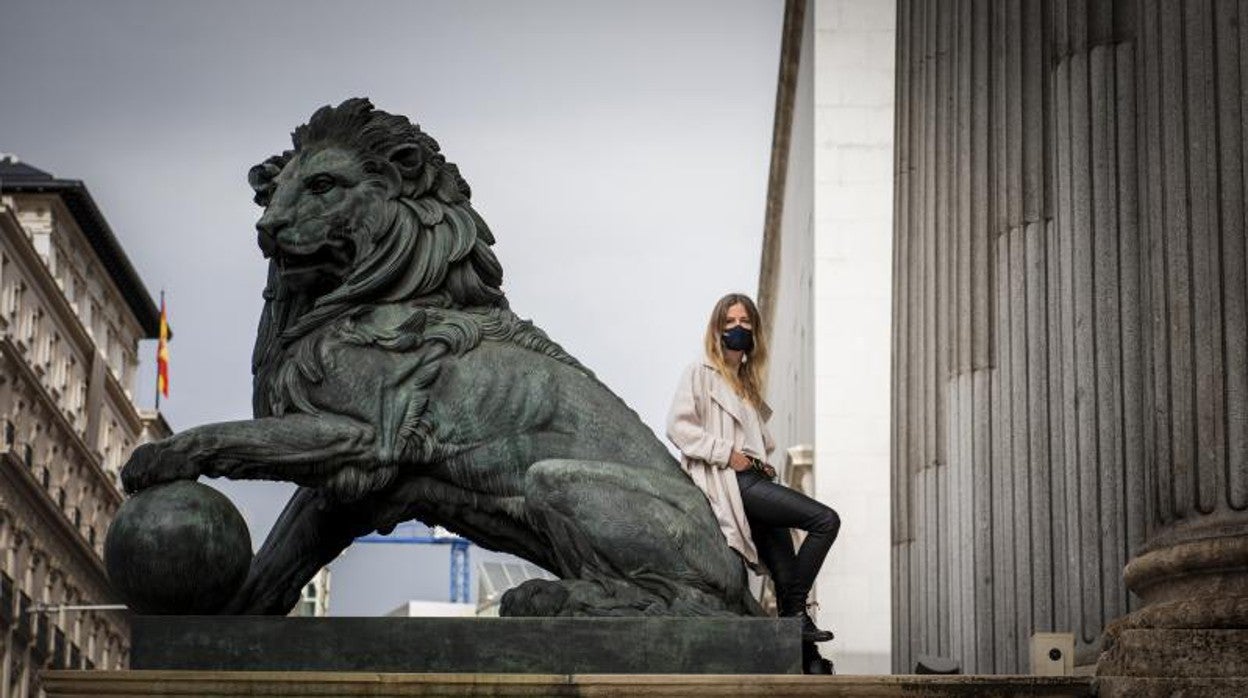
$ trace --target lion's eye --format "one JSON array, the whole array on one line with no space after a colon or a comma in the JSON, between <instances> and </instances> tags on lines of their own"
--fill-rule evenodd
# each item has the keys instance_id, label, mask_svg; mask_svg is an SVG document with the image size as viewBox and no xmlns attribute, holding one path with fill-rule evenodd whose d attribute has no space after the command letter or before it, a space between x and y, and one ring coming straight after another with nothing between
<instances>
[{"instance_id":1,"label":"lion's eye","mask_svg":"<svg viewBox=\"0 0 1248 698\"><path fill-rule=\"evenodd\" d=\"M314 194L324 194L333 188L336 184L335 180L331 177L327 175L319 175L310 179L306 185L307 189Z\"/></svg>"}]
</instances>

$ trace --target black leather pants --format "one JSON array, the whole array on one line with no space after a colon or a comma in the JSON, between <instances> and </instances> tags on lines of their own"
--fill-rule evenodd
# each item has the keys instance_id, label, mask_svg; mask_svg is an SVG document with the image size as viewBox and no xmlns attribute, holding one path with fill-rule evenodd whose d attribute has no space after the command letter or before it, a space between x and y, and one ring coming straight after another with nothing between
<instances>
[{"instance_id":1,"label":"black leather pants","mask_svg":"<svg viewBox=\"0 0 1248 698\"><path fill-rule=\"evenodd\" d=\"M756 472L749 470L736 472L744 510L752 531L752 536L761 561L770 571L776 591L779 610L782 615L793 614L805 609L807 598L817 575L839 531L841 520L833 509L797 491L775 484ZM795 553L790 529L805 530L807 534L799 549Z\"/></svg>"}]
</instances>

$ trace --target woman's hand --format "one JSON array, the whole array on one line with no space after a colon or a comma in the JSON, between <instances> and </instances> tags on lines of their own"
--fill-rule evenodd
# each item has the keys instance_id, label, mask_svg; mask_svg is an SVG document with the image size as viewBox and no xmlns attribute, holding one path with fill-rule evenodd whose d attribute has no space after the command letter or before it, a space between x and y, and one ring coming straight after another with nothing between
<instances>
[{"instance_id":1,"label":"woman's hand","mask_svg":"<svg viewBox=\"0 0 1248 698\"><path fill-rule=\"evenodd\" d=\"M738 451L734 450L730 452L729 464L734 470L739 472L748 470L754 467L753 459ZM774 479L776 476L776 470L769 464L759 461L761 464L760 472L769 479Z\"/></svg>"}]
</instances>

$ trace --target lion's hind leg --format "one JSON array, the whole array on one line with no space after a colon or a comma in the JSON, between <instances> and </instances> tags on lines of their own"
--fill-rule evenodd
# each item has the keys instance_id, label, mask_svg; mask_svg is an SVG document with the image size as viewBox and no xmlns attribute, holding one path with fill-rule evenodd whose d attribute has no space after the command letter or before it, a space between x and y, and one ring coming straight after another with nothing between
<instances>
[{"instance_id":1,"label":"lion's hind leg","mask_svg":"<svg viewBox=\"0 0 1248 698\"><path fill-rule=\"evenodd\" d=\"M532 465L527 474L525 491L527 516L553 549L561 581L534 580L510 592L499 612L509 615L686 615L745 614L751 611L744 567L739 558L728 548L698 489L661 471L602 461L548 460Z\"/></svg>"}]
</instances>

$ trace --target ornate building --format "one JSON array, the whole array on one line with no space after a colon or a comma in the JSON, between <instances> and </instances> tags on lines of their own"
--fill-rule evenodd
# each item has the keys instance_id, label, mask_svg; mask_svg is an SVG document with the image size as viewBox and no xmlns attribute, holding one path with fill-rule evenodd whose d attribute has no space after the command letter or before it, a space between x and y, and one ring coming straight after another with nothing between
<instances>
[{"instance_id":1,"label":"ornate building","mask_svg":"<svg viewBox=\"0 0 1248 698\"><path fill-rule=\"evenodd\" d=\"M0 698L38 695L37 674L41 668L120 668L127 664L129 631L123 611L85 607L113 604L101 558L104 534L123 498L117 472L134 445L169 434L169 428L157 413L140 411L133 397L139 339L156 337L160 314L82 182L60 179L8 157L0 159L0 653Z\"/></svg>"}]
</instances>

